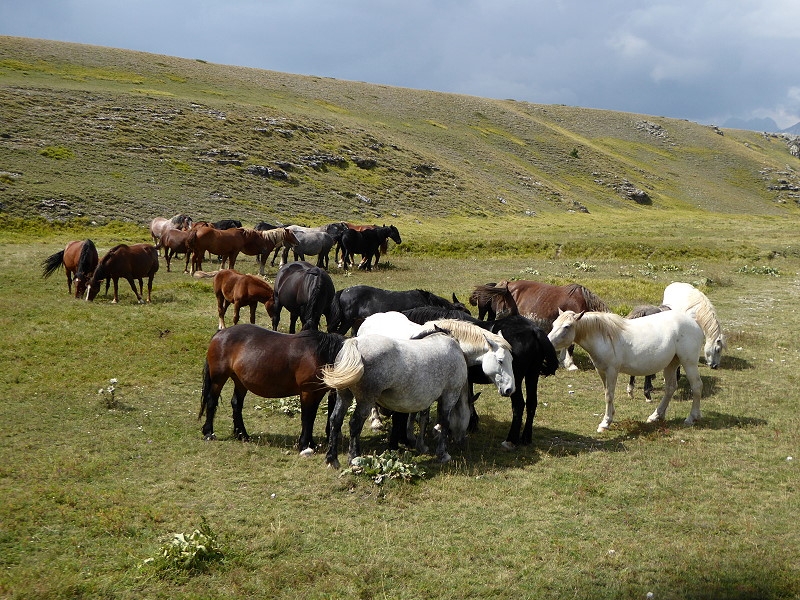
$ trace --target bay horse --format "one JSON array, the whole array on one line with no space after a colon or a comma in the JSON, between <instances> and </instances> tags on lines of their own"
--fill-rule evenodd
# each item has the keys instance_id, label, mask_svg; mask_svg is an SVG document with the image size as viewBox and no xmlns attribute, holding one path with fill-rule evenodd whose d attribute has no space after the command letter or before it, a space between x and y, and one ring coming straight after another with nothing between
<instances>
[{"instance_id":1,"label":"bay horse","mask_svg":"<svg viewBox=\"0 0 800 600\"><path fill-rule=\"evenodd\" d=\"M397 311L401 312L419 306L427 305L462 311L469 314L468 310L453 293L452 302L425 290L420 289L404 291L392 291L365 285L356 285L337 292L331 306L331 318L328 322L328 331L334 331L344 335L351 328L355 334L361 323L367 317L378 312Z\"/></svg>"},{"instance_id":2,"label":"bay horse","mask_svg":"<svg viewBox=\"0 0 800 600\"><path fill-rule=\"evenodd\" d=\"M220 230L210 226L205 226L192 229L186 243L192 254L192 273L198 270L202 270L202 262L206 252L220 256L223 268L227 262L228 268L234 269L237 256L241 253L254 256L272 250L261 233L252 229L236 228Z\"/></svg>"},{"instance_id":3,"label":"bay horse","mask_svg":"<svg viewBox=\"0 0 800 600\"><path fill-rule=\"evenodd\" d=\"M86 300L93 301L99 291L101 282L106 279L106 292L108 288L108 280L113 280L114 292L112 303L118 303L118 280L122 278L127 280L137 298L137 303L144 303L143 296L143 278L148 277L147 296L147 303L151 302L151 295L153 278L159 267L158 253L155 247L150 244L141 243L132 245L120 244L110 249L100 260L87 287ZM137 291L134 280L139 280L139 290Z\"/></svg>"},{"instance_id":4,"label":"bay horse","mask_svg":"<svg viewBox=\"0 0 800 600\"><path fill-rule=\"evenodd\" d=\"M163 233L160 240L160 247L164 249L164 257L167 268L167 272L171 272L171 260L177 253L184 253L186 257L184 273L189 273L189 263L191 259L191 253L188 248L187 241L191 234L191 230L175 229L166 229Z\"/></svg>"},{"instance_id":5,"label":"bay horse","mask_svg":"<svg viewBox=\"0 0 800 600\"><path fill-rule=\"evenodd\" d=\"M448 438L451 434L457 443L465 437L469 420L469 409L466 362L457 341L445 334L438 333L418 340L399 340L381 335L372 335L346 339L333 364L322 368L322 379L326 385L337 390L335 403L329 414L329 442L326 461L329 466L339 469L338 453L344 416L355 397L356 406L350 421L349 463L360 454L360 433L372 407L376 404L392 411L403 413L424 413L438 399L440 432L436 453L441 462L447 462L451 459L447 451ZM416 441L419 452L428 452L421 434ZM424 432L425 422L420 425Z\"/></svg>"},{"instance_id":6,"label":"bay horse","mask_svg":"<svg viewBox=\"0 0 800 600\"><path fill-rule=\"evenodd\" d=\"M68 292L72 295L72 283L75 282L75 298L82 297L86 290L86 286L98 264L98 253L94 243L90 238L83 241L71 241L67 243L64 249L49 256L42 263L43 272L42 277L48 278L63 265L66 273Z\"/></svg>"},{"instance_id":7,"label":"bay horse","mask_svg":"<svg viewBox=\"0 0 800 600\"><path fill-rule=\"evenodd\" d=\"M201 430L205 440L216 440L213 423L222 390L229 378L235 383L231 402L233 417L233 436L241 440L249 439L242 417L244 398L248 391L265 398L280 398L299 395L301 410L301 430L298 446L301 455L308 456L314 454L313 428L320 402L330 389L321 380L322 366L333 363L344 342L343 336L312 330L291 334L280 333L251 324L242 324L216 332L209 345L203 370L203 379L199 417L207 416Z\"/></svg>"},{"instance_id":8,"label":"bay horse","mask_svg":"<svg viewBox=\"0 0 800 600\"><path fill-rule=\"evenodd\" d=\"M302 330L318 329L321 318L324 314L329 323L331 318L331 306L335 293L335 287L329 274L323 269L304 261L297 261L283 265L275 276L272 318L273 330L277 330L281 311L284 306L290 313L289 333L295 333L296 323L299 317Z\"/></svg>"},{"instance_id":9,"label":"bay horse","mask_svg":"<svg viewBox=\"0 0 800 600\"><path fill-rule=\"evenodd\" d=\"M481 321L464 312L449 310L431 306L422 306L402 312L414 323L423 323L440 318L452 318L466 320L495 333L502 331L504 338L510 343L515 384L515 391L511 395L512 419L510 428L505 441L500 445L507 450L512 450L521 444L526 445L532 443L532 428L538 403L538 384L540 376L549 376L554 374L558 367L558 359L554 348L543 329L528 319L519 315L512 315L492 321ZM479 369L472 368L468 371L470 384L483 384L490 383ZM470 425L471 430L477 427L478 415L473 412ZM470 398L475 398L474 394L470 390Z\"/></svg>"},{"instance_id":10,"label":"bay horse","mask_svg":"<svg viewBox=\"0 0 800 600\"><path fill-rule=\"evenodd\" d=\"M610 312L576 312L570 310L559 313L548 336L557 350L576 343L588 352L603 383L606 407L604 416L597 429L598 434L608 430L615 414L614 397L618 374L648 375L664 369L664 396L655 411L648 417L647 422L663 420L671 398L677 388L677 368L683 367L691 386L693 403L685 424L691 425L701 418L700 405L702 383L698 368L698 357L702 349L705 337L701 328L691 317L680 311L672 310L634 319L627 319Z\"/></svg>"},{"instance_id":11,"label":"bay horse","mask_svg":"<svg viewBox=\"0 0 800 600\"><path fill-rule=\"evenodd\" d=\"M651 305L640 305L633 308L625 318L632 319L659 313L665 310L670 310L669 306L663 305L659 306ZM643 390L646 401L649 402L652 400L651 396L654 389L653 384L653 375L646 375L644 381ZM633 398L633 392L635 388L635 376L631 375L627 387L627 392L629 397ZM676 377L679 378L679 372Z\"/></svg>"},{"instance_id":12,"label":"bay horse","mask_svg":"<svg viewBox=\"0 0 800 600\"><path fill-rule=\"evenodd\" d=\"M511 314L520 314L530 319L548 333L551 329L552 325L561 310L570 310L576 312L587 311L608 312L608 308L604 301L591 291L580 284L554 285L527 280L503 281L493 285L476 286L472 293L478 302L489 301L497 316L505 316ZM567 347L563 353L563 366L569 370L577 370L573 357L573 347Z\"/></svg>"},{"instance_id":13,"label":"bay horse","mask_svg":"<svg viewBox=\"0 0 800 600\"><path fill-rule=\"evenodd\" d=\"M710 368L715 369L720 365L722 352L727 346L726 340L716 314L715 308L705 294L690 284L675 282L668 285L664 291L662 304L668 306L673 310L679 310L687 313L696 321L703 331L705 336L704 354L706 362Z\"/></svg>"},{"instance_id":14,"label":"bay horse","mask_svg":"<svg viewBox=\"0 0 800 600\"><path fill-rule=\"evenodd\" d=\"M377 261L381 245L386 243L387 239L391 239L398 244L403 243L398 230L394 225L377 227L373 229L367 229L360 231L348 228L342 236L342 264L344 269L348 268L355 254L362 254L362 261L357 268L371 271L373 258Z\"/></svg>"},{"instance_id":15,"label":"bay horse","mask_svg":"<svg viewBox=\"0 0 800 600\"><path fill-rule=\"evenodd\" d=\"M217 301L217 309L219 321L218 329L226 329L224 318L229 305L233 304L234 309L233 324L236 325L239 321L241 308L246 305L250 310L250 323L255 325L256 317L256 310L259 303L263 303L269 318L273 315L274 290L264 279L254 275L240 273L232 269L226 269L216 272L213 276L213 283L214 291Z\"/></svg>"}]
</instances>

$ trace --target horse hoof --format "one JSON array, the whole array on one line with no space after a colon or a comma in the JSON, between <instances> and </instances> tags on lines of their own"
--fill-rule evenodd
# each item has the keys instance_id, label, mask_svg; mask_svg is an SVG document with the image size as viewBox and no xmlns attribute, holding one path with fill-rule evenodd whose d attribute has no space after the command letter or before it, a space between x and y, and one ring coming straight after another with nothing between
<instances>
[{"instance_id":1,"label":"horse hoof","mask_svg":"<svg viewBox=\"0 0 800 600\"><path fill-rule=\"evenodd\" d=\"M574 364L567 367L568 372L569 371L576 371L580 369L575 365Z\"/></svg>"},{"instance_id":2,"label":"horse hoof","mask_svg":"<svg viewBox=\"0 0 800 600\"><path fill-rule=\"evenodd\" d=\"M660 415L656 413L654 413L648 417L646 423L651 423L663 420L663 416Z\"/></svg>"},{"instance_id":3,"label":"horse hoof","mask_svg":"<svg viewBox=\"0 0 800 600\"><path fill-rule=\"evenodd\" d=\"M314 449L309 447L299 452L299 456L306 458L310 457L314 455Z\"/></svg>"},{"instance_id":4,"label":"horse hoof","mask_svg":"<svg viewBox=\"0 0 800 600\"><path fill-rule=\"evenodd\" d=\"M516 450L516 445L513 443L509 441L505 441L501 443L501 448L507 451L512 451Z\"/></svg>"},{"instance_id":5,"label":"horse hoof","mask_svg":"<svg viewBox=\"0 0 800 600\"><path fill-rule=\"evenodd\" d=\"M212 433L204 436L204 441L216 441L216 435L213 433Z\"/></svg>"},{"instance_id":6,"label":"horse hoof","mask_svg":"<svg viewBox=\"0 0 800 600\"><path fill-rule=\"evenodd\" d=\"M328 467L326 468L338 470L340 469L340 463L338 460L334 459L327 462L326 466Z\"/></svg>"},{"instance_id":7,"label":"horse hoof","mask_svg":"<svg viewBox=\"0 0 800 600\"><path fill-rule=\"evenodd\" d=\"M609 430L607 425L599 425L597 429L597 433L604 433Z\"/></svg>"}]
</instances>

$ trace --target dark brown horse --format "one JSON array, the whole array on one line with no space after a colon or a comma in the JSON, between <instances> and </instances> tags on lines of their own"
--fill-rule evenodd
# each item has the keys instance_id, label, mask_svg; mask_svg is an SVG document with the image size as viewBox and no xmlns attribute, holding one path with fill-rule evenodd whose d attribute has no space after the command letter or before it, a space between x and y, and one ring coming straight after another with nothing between
<instances>
[{"instance_id":1,"label":"dark brown horse","mask_svg":"<svg viewBox=\"0 0 800 600\"><path fill-rule=\"evenodd\" d=\"M308 455L314 453L313 427L320 402L329 389L321 380L321 370L324 365L333 363L344 342L343 336L311 330L293 334L280 333L249 324L240 325L219 331L214 335L208 348L204 370L200 411L199 416L207 415L201 432L206 440L216 439L213 422L222 389L229 378L234 380L234 390L231 402L233 413L233 435L239 439L248 439L242 415L244 397L248 391L265 398L280 398L299 395L301 408L301 432L298 445L301 454Z\"/></svg>"},{"instance_id":2,"label":"dark brown horse","mask_svg":"<svg viewBox=\"0 0 800 600\"><path fill-rule=\"evenodd\" d=\"M274 305L272 315L273 330L277 330L281 311L284 307L290 312L290 333L295 333L297 319L300 318L302 330L318 329L321 318L324 314L329 325L331 321L331 306L335 293L335 287L329 274L322 268L303 261L295 261L282 266L275 277L274 290Z\"/></svg>"},{"instance_id":3,"label":"dark brown horse","mask_svg":"<svg viewBox=\"0 0 800 600\"><path fill-rule=\"evenodd\" d=\"M236 228L224 230L219 230L209 226L193 228L187 241L187 246L192 253L192 273L198 270L202 270L202 262L206 251L222 258L222 267L227 263L228 268L234 268L237 256L241 253L253 256L263 253L271 252L274 247L259 232L252 229Z\"/></svg>"},{"instance_id":4,"label":"dark brown horse","mask_svg":"<svg viewBox=\"0 0 800 600\"><path fill-rule=\"evenodd\" d=\"M63 265L66 272L68 291L72 295L72 283L75 282L75 298L81 297L85 293L87 284L98 264L98 253L95 245L92 240L88 239L82 241L72 241L67 243L64 250L52 254L42 262L43 277L47 278Z\"/></svg>"},{"instance_id":5,"label":"dark brown horse","mask_svg":"<svg viewBox=\"0 0 800 600\"><path fill-rule=\"evenodd\" d=\"M239 321L241 307L248 306L250 310L250 323L255 325L257 304L263 303L269 317L273 315L273 299L274 295L273 288L263 279L255 275L243 274L231 269L219 270L214 276L214 290L217 300L219 322L218 329L225 329L224 317L229 306L233 303L234 309L233 324L236 325Z\"/></svg>"},{"instance_id":6,"label":"dark brown horse","mask_svg":"<svg viewBox=\"0 0 800 600\"><path fill-rule=\"evenodd\" d=\"M165 229L162 234L160 240L160 245L164 250L164 256L167 268L167 272L171 272L171 260L177 253L185 253L186 259L184 273L188 273L191 254L188 249L187 244L187 240L191 234L191 230L175 229Z\"/></svg>"},{"instance_id":7,"label":"dark brown horse","mask_svg":"<svg viewBox=\"0 0 800 600\"><path fill-rule=\"evenodd\" d=\"M88 285L86 297L87 301L92 301L99 291L102 280L106 280L106 292L108 288L108 279L112 280L114 287L114 295L112 303L118 303L118 280L122 278L128 281L139 303L143 303L143 278L148 277L147 296L147 303L151 301L152 282L155 274L159 268L158 252L154 246L150 244L141 243L132 245L120 244L110 249L100 261ZM137 291L134 280L139 280L139 290Z\"/></svg>"},{"instance_id":8,"label":"dark brown horse","mask_svg":"<svg viewBox=\"0 0 800 600\"><path fill-rule=\"evenodd\" d=\"M472 294L479 306L487 301L498 317L519 314L531 320L546 332L550 332L553 323L558 316L560 310L608 312L608 308L604 301L585 287L576 283L560 286L527 280L503 281L493 285L476 286ZM564 366L571 371L577 369L572 358L573 346L570 346L564 358Z\"/></svg>"}]
</instances>

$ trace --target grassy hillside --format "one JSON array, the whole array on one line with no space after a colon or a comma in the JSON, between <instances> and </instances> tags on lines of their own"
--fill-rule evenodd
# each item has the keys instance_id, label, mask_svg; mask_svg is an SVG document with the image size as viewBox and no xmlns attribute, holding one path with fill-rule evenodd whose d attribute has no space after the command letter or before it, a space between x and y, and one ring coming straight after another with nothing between
<instances>
[{"instance_id":1,"label":"grassy hillside","mask_svg":"<svg viewBox=\"0 0 800 600\"><path fill-rule=\"evenodd\" d=\"M208 219L235 217L247 222L262 220L321 222L337 220L416 222L438 217L501 218L527 226L533 218L546 219L573 211L591 215L619 213L615 218L634 223L650 217L697 220L720 214L794 217L800 214L797 194L788 189L800 182L797 160L789 155L784 140L746 131L718 130L690 122L649 116L430 92L264 71L106 48L0 36L0 187L4 212L9 216L148 222L152 216L185 212ZM628 194L636 189L646 193L634 199Z\"/></svg>"}]
</instances>

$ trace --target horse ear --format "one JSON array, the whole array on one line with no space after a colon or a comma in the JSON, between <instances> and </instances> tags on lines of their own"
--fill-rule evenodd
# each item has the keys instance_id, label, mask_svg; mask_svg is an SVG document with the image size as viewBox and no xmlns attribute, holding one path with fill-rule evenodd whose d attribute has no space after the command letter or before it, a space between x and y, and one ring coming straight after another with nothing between
<instances>
[{"instance_id":1,"label":"horse ear","mask_svg":"<svg viewBox=\"0 0 800 600\"><path fill-rule=\"evenodd\" d=\"M454 304L460 304L460 302L457 298L454 292L452 294L452 300Z\"/></svg>"},{"instance_id":2,"label":"horse ear","mask_svg":"<svg viewBox=\"0 0 800 600\"><path fill-rule=\"evenodd\" d=\"M558 311L559 316L563 314L564 312L559 306Z\"/></svg>"},{"instance_id":3,"label":"horse ear","mask_svg":"<svg viewBox=\"0 0 800 600\"><path fill-rule=\"evenodd\" d=\"M576 321L581 319L584 315L586 311L584 310L577 314L575 318Z\"/></svg>"}]
</instances>

